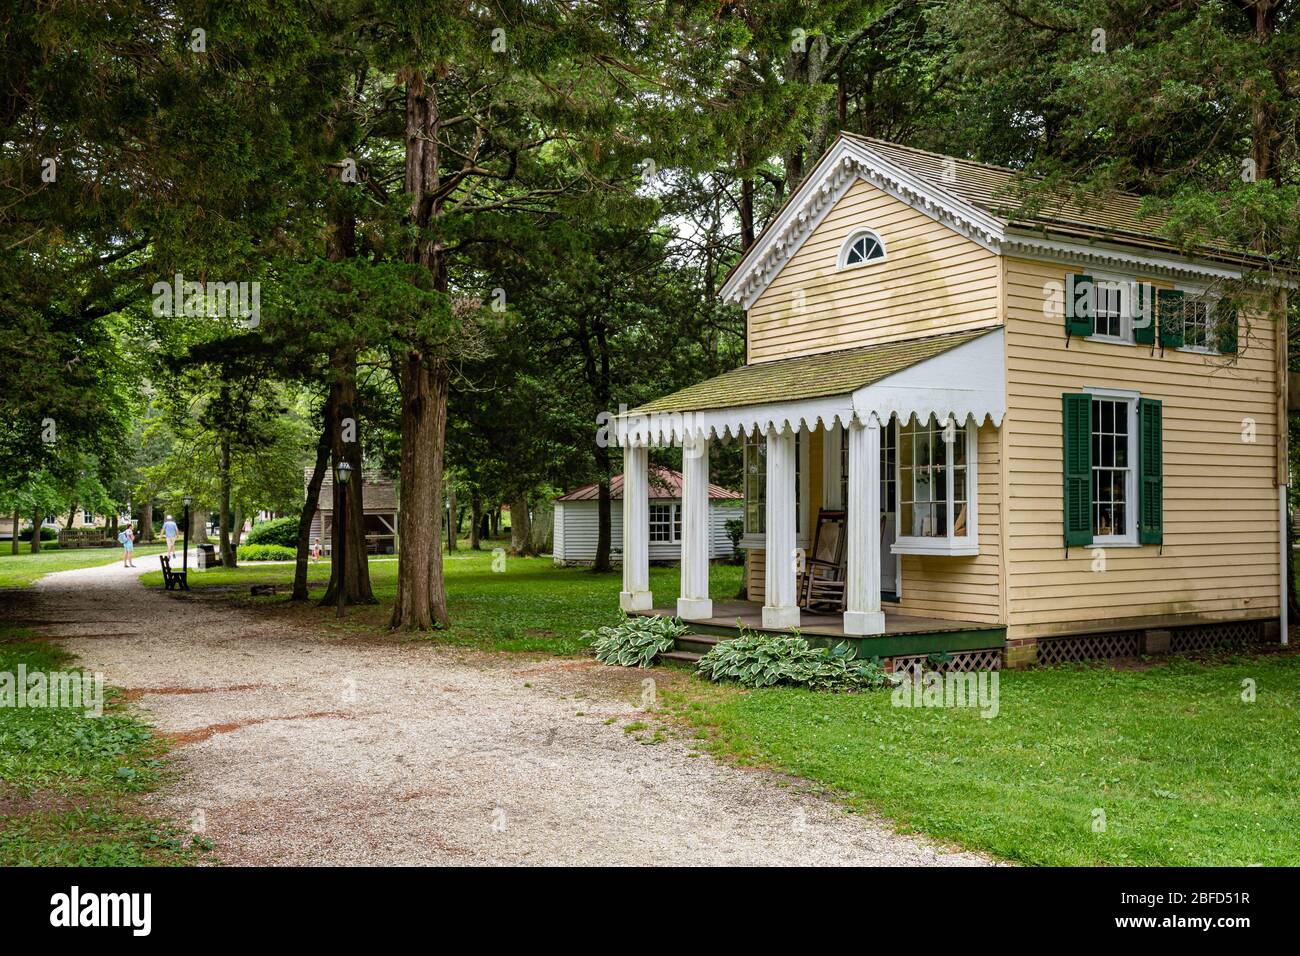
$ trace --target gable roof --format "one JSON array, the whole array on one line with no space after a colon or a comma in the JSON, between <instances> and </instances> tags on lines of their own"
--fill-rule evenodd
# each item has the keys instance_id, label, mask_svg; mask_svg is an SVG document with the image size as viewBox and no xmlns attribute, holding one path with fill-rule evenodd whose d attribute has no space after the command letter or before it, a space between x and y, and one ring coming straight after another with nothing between
<instances>
[{"instance_id":1,"label":"gable roof","mask_svg":"<svg viewBox=\"0 0 1300 956\"><path fill-rule=\"evenodd\" d=\"M1067 196L1051 197L1031 212L1019 210L1015 190L1018 171L919 150L884 141L842 132L727 276L720 293L722 299L748 308L853 184L862 179L997 254L1043 256L1112 269L1139 270L1148 275L1223 279L1238 277L1251 254L1221 246L1204 246L1189 257L1158 232L1165 219L1138 216L1140 196L1118 193L1096 208L1079 204Z\"/></svg>"},{"instance_id":2,"label":"gable roof","mask_svg":"<svg viewBox=\"0 0 1300 956\"><path fill-rule=\"evenodd\" d=\"M781 402L785 403L848 393L874 383L996 330L978 329L790 358L744 366L647 403L629 413L634 415L730 408Z\"/></svg>"},{"instance_id":3,"label":"gable roof","mask_svg":"<svg viewBox=\"0 0 1300 956\"><path fill-rule=\"evenodd\" d=\"M1071 197L1057 194L1044 199L1041 206L1033 211L1021 210L1016 186L1022 174L1016 170L938 154L845 132L843 137L864 145L897 166L910 172L939 192L964 201L995 216L1007 226L1017 225L1044 228L1085 237L1132 241L1142 245L1176 251L1176 247L1160 231L1168 219L1161 215L1139 216L1141 197L1131 193L1108 194L1105 205L1080 205Z\"/></svg>"},{"instance_id":4,"label":"gable roof","mask_svg":"<svg viewBox=\"0 0 1300 956\"><path fill-rule=\"evenodd\" d=\"M661 466L651 466L649 480L650 499L680 499L682 495L682 476L680 472ZM554 499L558 502L589 501L599 500L599 485L594 483L576 489ZM713 484L709 484L709 499L714 500L743 500L743 494ZM619 474L611 477L610 494L612 500L621 500L623 496L623 475Z\"/></svg>"}]
</instances>

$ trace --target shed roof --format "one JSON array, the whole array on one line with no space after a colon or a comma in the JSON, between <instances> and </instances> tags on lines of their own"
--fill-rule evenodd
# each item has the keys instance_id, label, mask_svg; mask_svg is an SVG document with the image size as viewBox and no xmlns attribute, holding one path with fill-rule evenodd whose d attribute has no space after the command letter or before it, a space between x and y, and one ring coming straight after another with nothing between
<instances>
[{"instance_id":1,"label":"shed roof","mask_svg":"<svg viewBox=\"0 0 1300 956\"><path fill-rule=\"evenodd\" d=\"M680 499L682 495L682 476L680 472L661 466L651 466L649 479L650 495L651 500L662 499ZM587 501L599 500L599 485L594 483L573 490L553 500L560 502ZM713 500L743 500L743 494L722 487L711 483L709 487L709 498ZM610 488L611 499L619 500L623 497L623 474L617 474L611 479Z\"/></svg>"},{"instance_id":2,"label":"shed roof","mask_svg":"<svg viewBox=\"0 0 1300 956\"><path fill-rule=\"evenodd\" d=\"M363 472L363 498L364 510L369 513L390 513L397 511L397 496L395 482L382 472L376 469L368 469ZM318 506L321 511L332 511L332 470L327 470L318 498ZM312 469L307 466L304 470L304 487L310 482Z\"/></svg>"}]
</instances>

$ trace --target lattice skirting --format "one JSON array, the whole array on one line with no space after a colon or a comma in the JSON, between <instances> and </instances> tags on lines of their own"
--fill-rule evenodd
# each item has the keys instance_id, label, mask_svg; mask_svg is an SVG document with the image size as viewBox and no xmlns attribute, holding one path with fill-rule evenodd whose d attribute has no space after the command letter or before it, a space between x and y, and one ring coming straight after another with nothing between
<instances>
[{"instance_id":1,"label":"lattice skirting","mask_svg":"<svg viewBox=\"0 0 1300 956\"><path fill-rule=\"evenodd\" d=\"M931 664L927 655L905 656L893 658L892 673L900 675L911 675L925 670L943 673L954 672L973 672L995 670L1000 670L1002 665L1002 649L983 649L981 650L959 651L950 652L950 659L936 664Z\"/></svg>"},{"instance_id":2,"label":"lattice skirting","mask_svg":"<svg viewBox=\"0 0 1300 956\"><path fill-rule=\"evenodd\" d=\"M1173 653L1215 650L1241 650L1264 639L1264 621L1239 621L1186 627L1172 632L1169 651Z\"/></svg>"},{"instance_id":3,"label":"lattice skirting","mask_svg":"<svg viewBox=\"0 0 1300 956\"><path fill-rule=\"evenodd\" d=\"M1042 664L1052 664L1112 658L1135 657L1141 652L1142 631L1133 631L1080 635L1038 640L1037 646L1037 663Z\"/></svg>"}]
</instances>

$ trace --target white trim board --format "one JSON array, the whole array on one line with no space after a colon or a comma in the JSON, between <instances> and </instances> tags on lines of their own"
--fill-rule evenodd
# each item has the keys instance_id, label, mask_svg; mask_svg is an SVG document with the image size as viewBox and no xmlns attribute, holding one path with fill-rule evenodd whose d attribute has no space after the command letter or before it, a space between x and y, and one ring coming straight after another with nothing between
<instances>
[{"instance_id":1,"label":"white trim board","mask_svg":"<svg viewBox=\"0 0 1300 956\"><path fill-rule=\"evenodd\" d=\"M971 203L941 191L888 160L863 143L840 137L819 161L772 224L747 251L718 294L722 300L748 309L798 250L856 180L863 180L997 255L1103 266L1161 276L1221 279L1242 277L1243 269L1190 258L1132 251L1096 243L1056 240L1009 227L1005 222ZM1284 280L1291 287L1297 280Z\"/></svg>"},{"instance_id":2,"label":"white trim board","mask_svg":"<svg viewBox=\"0 0 1300 956\"><path fill-rule=\"evenodd\" d=\"M877 382L841 395L780 403L669 413L630 414L614 420L620 444L675 445L689 438L733 438L758 432L827 428L836 424L846 426L853 421L865 422L872 416L885 423L896 413L904 422L914 415L926 421L932 415L941 420L951 417L959 422L988 420L999 427L1006 413L1004 329L998 327L970 341L904 369Z\"/></svg>"}]
</instances>

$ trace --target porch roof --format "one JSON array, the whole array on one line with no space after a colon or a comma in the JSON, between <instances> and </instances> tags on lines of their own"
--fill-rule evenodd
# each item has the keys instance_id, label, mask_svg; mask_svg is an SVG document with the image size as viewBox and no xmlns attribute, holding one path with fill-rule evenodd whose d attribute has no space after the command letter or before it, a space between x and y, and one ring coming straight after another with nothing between
<instances>
[{"instance_id":1,"label":"porch roof","mask_svg":"<svg viewBox=\"0 0 1300 956\"><path fill-rule=\"evenodd\" d=\"M1005 412L1003 341L1001 326L880 344L744 366L647 403L618 417L620 441L673 442L689 435L704 437L747 434L759 429L842 424L874 414L883 422L895 413L903 417L953 416L963 422L970 416L999 424Z\"/></svg>"},{"instance_id":2,"label":"porch roof","mask_svg":"<svg viewBox=\"0 0 1300 956\"><path fill-rule=\"evenodd\" d=\"M851 392L983 335L990 330L981 329L810 355L744 366L662 397L633 410L631 414L715 409L823 397Z\"/></svg>"}]
</instances>

